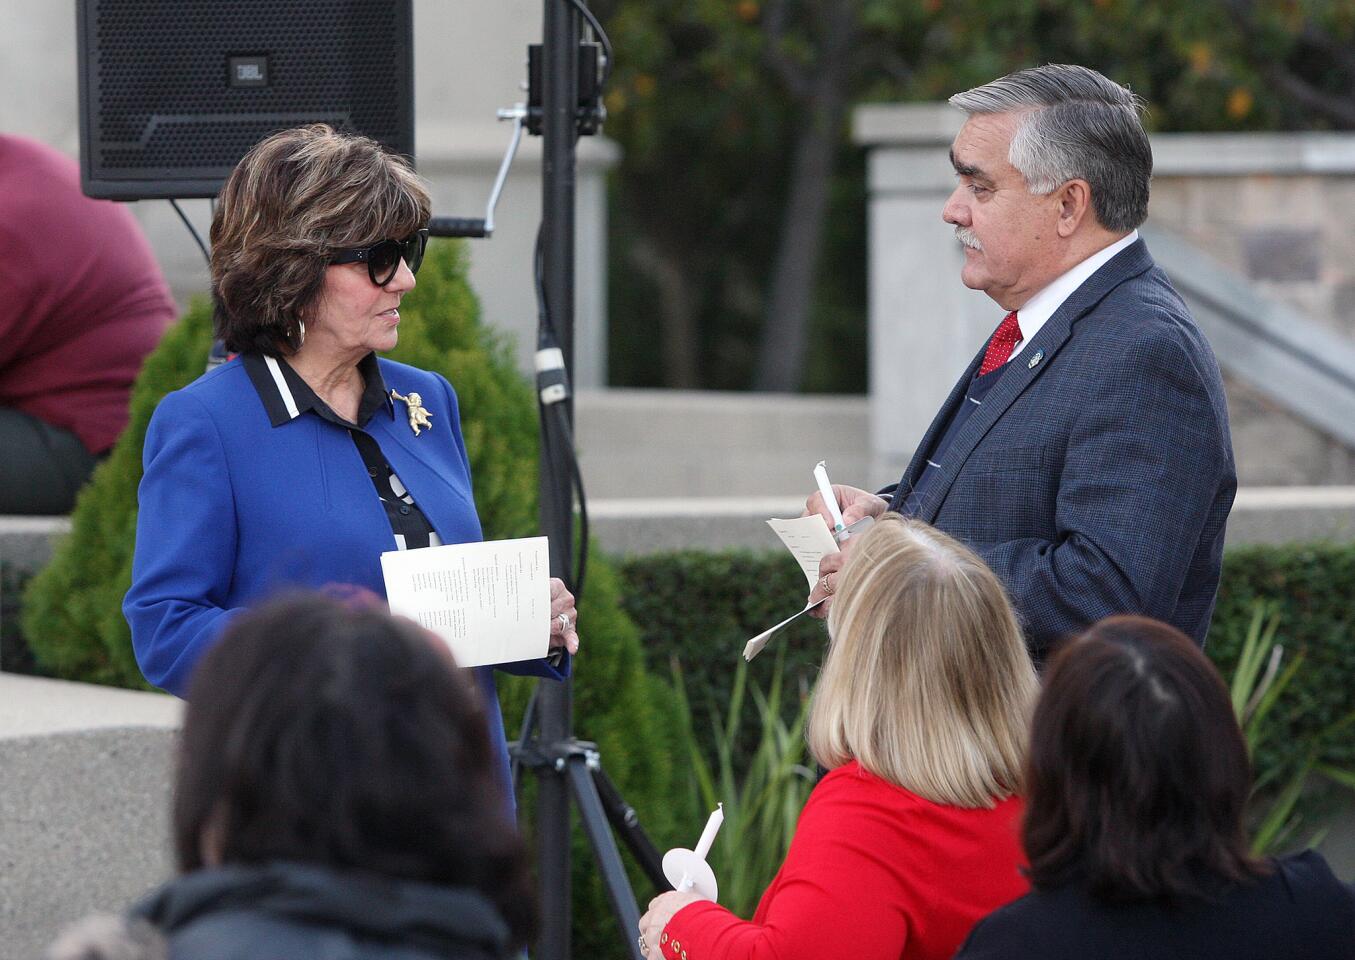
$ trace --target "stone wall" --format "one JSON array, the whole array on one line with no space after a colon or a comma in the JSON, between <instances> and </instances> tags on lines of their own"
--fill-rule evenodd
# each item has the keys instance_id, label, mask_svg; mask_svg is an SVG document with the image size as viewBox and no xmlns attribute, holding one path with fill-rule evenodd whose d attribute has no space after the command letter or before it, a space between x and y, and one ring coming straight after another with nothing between
<instances>
[{"instance_id":1,"label":"stone wall","mask_svg":"<svg viewBox=\"0 0 1355 960\"><path fill-rule=\"evenodd\" d=\"M1349 227L1355 220L1355 136L1340 134L1233 135L1160 134L1153 137L1155 167L1149 220L1178 234L1245 279L1263 296L1289 305L1329 331L1355 340L1355 234ZM1240 482L1251 485L1355 484L1355 453L1235 377L1226 378Z\"/></svg>"}]
</instances>

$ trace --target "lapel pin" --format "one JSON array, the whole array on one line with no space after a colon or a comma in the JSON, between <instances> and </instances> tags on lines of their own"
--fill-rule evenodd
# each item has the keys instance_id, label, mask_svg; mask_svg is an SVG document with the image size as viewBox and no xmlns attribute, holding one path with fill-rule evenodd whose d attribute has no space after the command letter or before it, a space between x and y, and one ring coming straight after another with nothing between
<instances>
[{"instance_id":1,"label":"lapel pin","mask_svg":"<svg viewBox=\"0 0 1355 960\"><path fill-rule=\"evenodd\" d=\"M1028 369L1033 369L1041 362L1044 357L1044 351L1041 349L1036 352L1030 359L1028 362Z\"/></svg>"},{"instance_id":2,"label":"lapel pin","mask_svg":"<svg viewBox=\"0 0 1355 960\"><path fill-rule=\"evenodd\" d=\"M420 394L412 391L408 396L402 395L395 390L391 388L391 397L406 404L407 408L409 425L415 436L419 436L422 428L432 429L431 414L423 406Z\"/></svg>"}]
</instances>

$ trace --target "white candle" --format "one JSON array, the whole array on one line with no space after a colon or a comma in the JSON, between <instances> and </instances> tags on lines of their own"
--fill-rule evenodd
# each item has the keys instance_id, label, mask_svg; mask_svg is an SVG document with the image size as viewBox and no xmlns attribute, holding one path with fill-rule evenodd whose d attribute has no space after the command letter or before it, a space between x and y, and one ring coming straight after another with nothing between
<instances>
[{"instance_id":1,"label":"white candle","mask_svg":"<svg viewBox=\"0 0 1355 960\"><path fill-rule=\"evenodd\" d=\"M722 803L718 803L716 810L710 815L696 846L694 852L699 859L705 860L724 819Z\"/></svg>"}]
</instances>

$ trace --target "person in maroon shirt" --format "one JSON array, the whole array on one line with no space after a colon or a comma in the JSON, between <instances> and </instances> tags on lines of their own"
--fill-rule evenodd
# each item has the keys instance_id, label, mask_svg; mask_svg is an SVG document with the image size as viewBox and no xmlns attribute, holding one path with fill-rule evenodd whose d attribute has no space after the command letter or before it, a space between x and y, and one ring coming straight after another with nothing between
<instances>
[{"instance_id":1,"label":"person in maroon shirt","mask_svg":"<svg viewBox=\"0 0 1355 960\"><path fill-rule=\"evenodd\" d=\"M176 316L176 307L148 244L131 214L115 202L89 199L81 193L77 163L52 148L21 137L0 134L0 452L0 514L50 514L70 511L76 493L102 454L107 453L127 423L130 388L144 359Z\"/></svg>"},{"instance_id":2,"label":"person in maroon shirt","mask_svg":"<svg viewBox=\"0 0 1355 960\"><path fill-rule=\"evenodd\" d=\"M940 960L950 958L978 918L1028 891L1018 834L1022 805L1016 794L1026 749L1028 720L1037 691L1035 671L1005 592L992 572L967 547L919 521L890 514L863 535L844 568L829 619L830 644L809 715L807 739L813 757L830 772L816 786L802 812L786 859L749 922L690 893L668 892L654 899L640 922L640 947L651 960Z\"/></svg>"}]
</instances>

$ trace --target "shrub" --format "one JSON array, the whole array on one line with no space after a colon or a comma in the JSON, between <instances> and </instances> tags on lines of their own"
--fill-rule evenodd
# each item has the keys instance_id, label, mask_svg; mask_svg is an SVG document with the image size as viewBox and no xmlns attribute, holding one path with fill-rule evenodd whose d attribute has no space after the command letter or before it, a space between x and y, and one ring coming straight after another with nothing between
<instances>
[{"instance_id":1,"label":"shrub","mask_svg":"<svg viewBox=\"0 0 1355 960\"><path fill-rule=\"evenodd\" d=\"M146 686L135 663L120 605L129 584L136 520L136 489L141 476L141 451L148 422L161 397L200 376L211 341L210 305L198 300L149 357L133 389L130 425L80 496L72 516L72 534L58 548L50 565L30 582L24 596L23 631L41 669L63 678L134 687ZM516 371L506 343L478 322L478 304L466 281L467 257L464 243L432 243L415 289L404 301L400 343L391 358L445 374L457 389L479 513L487 538L529 535L537 528L537 421L531 388ZM637 629L620 609L617 578L600 557L589 562L588 590L579 610L585 655L578 662L576 709L580 734L600 743L609 775L641 814L659 845L670 843L676 822L692 819L684 769L669 756L685 757L687 749L674 691L655 676L645 673ZM623 956L590 857L575 855L575 942L581 956ZM512 725L520 716L530 683L504 677L505 718Z\"/></svg>"},{"instance_id":2,"label":"shrub","mask_svg":"<svg viewBox=\"0 0 1355 960\"><path fill-rule=\"evenodd\" d=\"M737 664L746 641L803 606L807 590L803 574L785 553L735 550L713 553L682 551L628 559L621 564L625 610L644 632L643 648L663 658L675 656L680 663L691 713L692 728L703 753L712 759L719 754L713 731L724 727L717 715L730 702ZM754 683L774 672L775 662L783 662L786 690L809 689L814 683L827 639L823 622L803 616L775 636L767 649L748 668ZM762 720L750 710L745 712L733 737L736 767L747 760L760 735ZM794 697L782 701L786 720L793 720Z\"/></svg>"}]
</instances>

